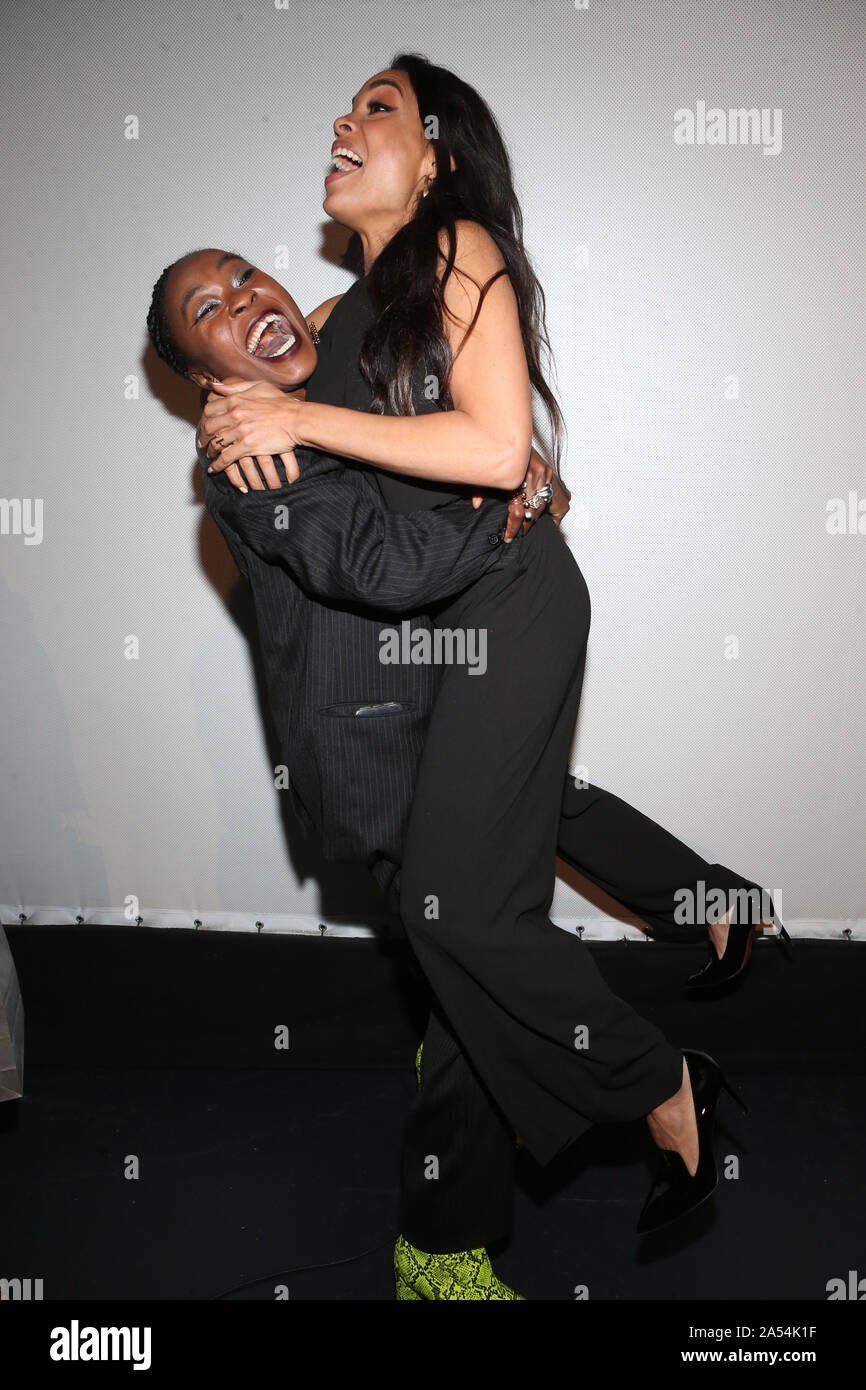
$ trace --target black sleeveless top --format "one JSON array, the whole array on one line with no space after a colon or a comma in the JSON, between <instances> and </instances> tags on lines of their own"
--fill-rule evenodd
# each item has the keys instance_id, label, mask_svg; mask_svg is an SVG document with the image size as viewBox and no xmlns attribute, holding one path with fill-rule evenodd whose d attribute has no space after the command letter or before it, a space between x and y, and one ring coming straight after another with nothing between
<instances>
[{"instance_id":1,"label":"black sleeveless top","mask_svg":"<svg viewBox=\"0 0 866 1390\"><path fill-rule=\"evenodd\" d=\"M355 282L344 294L320 330L317 365L307 384L305 397L309 400L369 412L372 396L371 389L361 374L358 364L362 341L374 314L366 277ZM389 510L403 514L473 495L473 488L458 484L418 479L386 470L358 461L346 459L346 464L366 471L375 482ZM432 413L440 409L438 402L427 398L424 393L424 374L422 366L416 374L413 384L413 403L416 414ZM386 407L386 414L397 413Z\"/></svg>"}]
</instances>

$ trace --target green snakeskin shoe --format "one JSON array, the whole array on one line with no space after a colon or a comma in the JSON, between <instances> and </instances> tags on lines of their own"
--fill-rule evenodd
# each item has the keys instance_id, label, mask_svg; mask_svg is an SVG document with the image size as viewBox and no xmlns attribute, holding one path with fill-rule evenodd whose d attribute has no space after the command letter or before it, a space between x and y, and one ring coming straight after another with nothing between
<instances>
[{"instance_id":1,"label":"green snakeskin shoe","mask_svg":"<svg viewBox=\"0 0 866 1390\"><path fill-rule=\"evenodd\" d=\"M396 1299L401 1301L448 1300L527 1301L496 1277L485 1249L481 1248L455 1253L429 1254L414 1247L400 1234L394 1247L394 1264Z\"/></svg>"}]
</instances>

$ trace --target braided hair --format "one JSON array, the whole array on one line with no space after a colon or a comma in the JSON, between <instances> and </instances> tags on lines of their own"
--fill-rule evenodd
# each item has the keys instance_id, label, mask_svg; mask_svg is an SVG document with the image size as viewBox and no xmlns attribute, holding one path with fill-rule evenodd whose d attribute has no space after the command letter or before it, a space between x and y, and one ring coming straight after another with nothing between
<instances>
[{"instance_id":1,"label":"braided hair","mask_svg":"<svg viewBox=\"0 0 866 1390\"><path fill-rule=\"evenodd\" d=\"M147 317L147 329L149 337L158 356L180 375L186 377L192 364L178 346L169 329L165 313L165 291L168 278L172 270L183 260L195 252L190 252L176 260L163 270L153 289L151 302Z\"/></svg>"},{"instance_id":2,"label":"braided hair","mask_svg":"<svg viewBox=\"0 0 866 1390\"><path fill-rule=\"evenodd\" d=\"M181 262L204 250L213 249L205 247L188 252L167 266L162 272L153 289L152 298L147 318L147 328L150 339L158 356L180 375L187 377L191 367L195 365L180 349L169 329L165 313L165 290L169 275Z\"/></svg>"}]
</instances>

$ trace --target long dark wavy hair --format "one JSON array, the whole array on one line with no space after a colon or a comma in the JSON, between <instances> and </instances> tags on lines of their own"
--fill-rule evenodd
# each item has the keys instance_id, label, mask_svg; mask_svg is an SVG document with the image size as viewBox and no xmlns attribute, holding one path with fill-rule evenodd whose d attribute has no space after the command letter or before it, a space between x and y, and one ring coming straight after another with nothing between
<instances>
[{"instance_id":1,"label":"long dark wavy hair","mask_svg":"<svg viewBox=\"0 0 866 1390\"><path fill-rule=\"evenodd\" d=\"M549 460L558 478L565 432L561 410L542 369L542 357L553 363L545 321L545 296L524 248L522 216L515 190L509 155L493 114L478 93L449 70L434 65L418 54L399 54L389 66L406 73L416 96L421 121L435 150L436 172L425 198L419 195L414 213L378 255L367 278L375 315L362 344L359 366L373 393L371 409L377 413L413 414L412 385L419 364L439 381L439 406L445 409L454 408L450 393L452 355L443 327L443 287L452 273L456 246L455 220L468 218L484 227L498 245L506 266L485 284L469 330L473 328L487 291L498 275L507 273L513 286L531 384L544 403L551 427L552 456ZM363 259L357 232L350 241L344 265L363 274ZM439 257L439 234L444 228L449 254L443 271Z\"/></svg>"}]
</instances>

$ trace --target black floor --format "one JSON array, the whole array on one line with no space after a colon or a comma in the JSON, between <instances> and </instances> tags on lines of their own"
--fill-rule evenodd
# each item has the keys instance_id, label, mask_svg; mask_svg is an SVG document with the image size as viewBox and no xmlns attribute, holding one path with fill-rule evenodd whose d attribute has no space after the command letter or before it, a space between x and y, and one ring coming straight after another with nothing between
<instances>
[{"instance_id":1,"label":"black floor","mask_svg":"<svg viewBox=\"0 0 866 1390\"><path fill-rule=\"evenodd\" d=\"M411 981L401 943L107 928L35 928L7 928L26 1007L25 1097L0 1105L3 1211L0 1277L42 1278L45 1300L273 1300L282 1284L292 1300L394 1300L390 1253L397 1231L399 1160L403 1119L414 1089L414 1051L423 1026L424 999ZM493 1258L496 1272L529 1300L574 1301L583 1289L590 1300L827 1300L828 1280L866 1274L864 1075L866 952L860 944L795 941L789 959L775 941L758 943L747 980L725 999L685 1001L680 982L703 960L704 950L651 944L589 945L612 989L661 1026L673 1043L705 1049L718 1058L751 1108L746 1116L723 1096L716 1137L720 1166L732 1155L740 1169L694 1217L655 1237L638 1237L634 1227L652 1176L655 1152L642 1122L596 1129L544 1171L522 1153L512 1241ZM274 1051L274 1028L290 1028L289 1050ZM123 1175L137 1160L138 1178Z\"/></svg>"}]
</instances>

